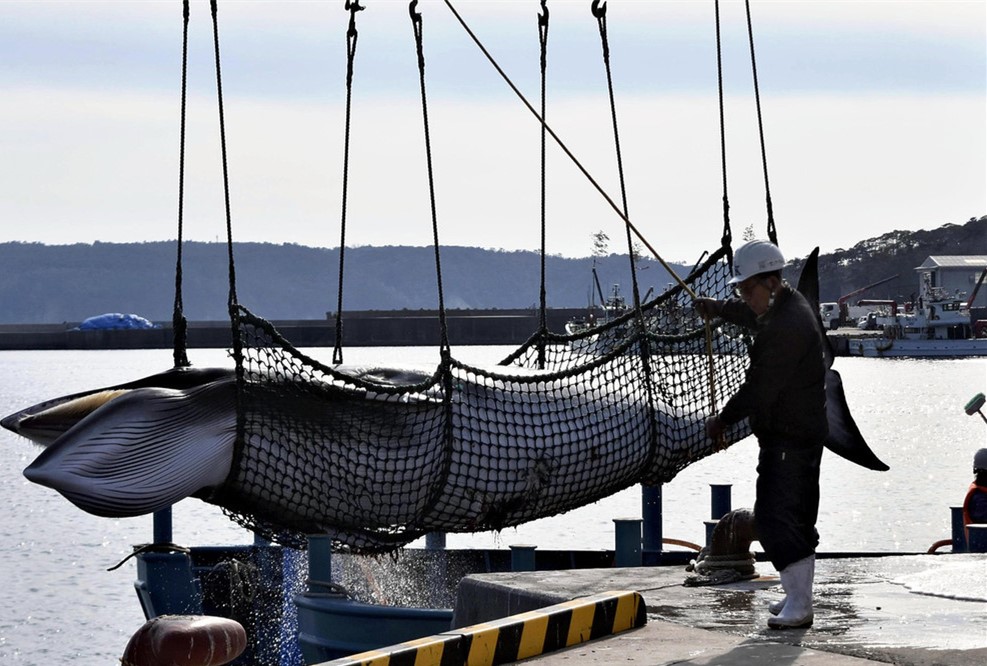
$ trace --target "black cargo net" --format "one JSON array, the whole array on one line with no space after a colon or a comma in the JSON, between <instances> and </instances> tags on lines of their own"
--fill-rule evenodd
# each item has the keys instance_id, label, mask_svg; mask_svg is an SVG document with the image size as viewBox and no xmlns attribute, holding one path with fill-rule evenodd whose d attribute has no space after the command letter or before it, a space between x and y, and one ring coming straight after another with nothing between
<instances>
[{"instance_id":1,"label":"black cargo net","mask_svg":"<svg viewBox=\"0 0 987 666\"><path fill-rule=\"evenodd\" d=\"M499 365L486 368L468 366L445 354L437 367L420 369L323 365L299 352L266 321L238 307L242 351L238 439L230 478L213 500L240 524L273 541L292 547L305 547L307 533L330 534L337 549L376 553L399 547L428 532L466 532L495 530L578 508L635 484L668 482L686 465L714 452L718 446L704 435L703 422L713 411L704 324L679 286L634 311L574 335L538 333ZM713 330L715 395L731 395L743 380L749 340L737 329L718 321ZM729 274L724 247L685 280L697 293L725 296ZM727 444L749 434L744 425L728 432ZM544 369L539 369L539 348L544 350Z\"/></svg>"}]
</instances>

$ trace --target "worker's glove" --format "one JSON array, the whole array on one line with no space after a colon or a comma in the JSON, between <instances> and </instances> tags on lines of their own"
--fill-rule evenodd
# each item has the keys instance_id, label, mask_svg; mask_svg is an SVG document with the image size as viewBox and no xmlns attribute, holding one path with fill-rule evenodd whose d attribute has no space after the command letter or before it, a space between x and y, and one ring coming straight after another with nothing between
<instances>
[{"instance_id":1,"label":"worker's glove","mask_svg":"<svg viewBox=\"0 0 987 666\"><path fill-rule=\"evenodd\" d=\"M721 438L725 430L725 425L718 416L711 416L705 423L705 430L708 436L715 441Z\"/></svg>"},{"instance_id":2,"label":"worker's glove","mask_svg":"<svg viewBox=\"0 0 987 666\"><path fill-rule=\"evenodd\" d=\"M693 302L693 306L700 315L707 319L716 317L720 315L722 307L722 302L715 299L703 297L696 297Z\"/></svg>"}]
</instances>

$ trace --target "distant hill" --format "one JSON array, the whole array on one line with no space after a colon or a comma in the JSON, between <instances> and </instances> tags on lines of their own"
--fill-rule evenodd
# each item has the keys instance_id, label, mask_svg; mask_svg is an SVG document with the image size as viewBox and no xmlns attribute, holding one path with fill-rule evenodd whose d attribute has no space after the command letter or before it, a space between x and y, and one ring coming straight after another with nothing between
<instances>
[{"instance_id":1,"label":"distant hill","mask_svg":"<svg viewBox=\"0 0 987 666\"><path fill-rule=\"evenodd\" d=\"M895 279L866 291L860 298L891 299L901 302L912 300L917 293L919 282L915 269L930 256L945 255L987 255L987 215L979 218L972 218L964 224L948 224L934 230L906 231L893 231L878 237L861 241L849 249L840 249L833 253L819 256L820 302L835 302L841 296L896 275ZM802 260L791 263L788 270L790 280L794 283L801 270Z\"/></svg>"},{"instance_id":2,"label":"distant hill","mask_svg":"<svg viewBox=\"0 0 987 666\"><path fill-rule=\"evenodd\" d=\"M135 313L155 321L170 321L173 308L176 254L174 242L119 244L99 243L61 246L26 243L0 243L0 324L76 322L106 312ZM338 249L319 249L290 244L237 243L234 249L238 301L268 319L323 319L337 304ZM894 274L901 277L867 294L874 298L905 298L918 287L914 269L930 254L987 254L987 216L960 225L950 224L931 231L892 232L820 258L821 299L834 301L841 295ZM434 250L426 247L359 247L346 249L343 310L436 309L437 303ZM539 303L540 258L536 252L513 252L444 246L441 253L444 300L447 308L536 308ZM183 247L184 311L189 320L222 320L227 318L228 274L226 244L192 242ZM550 307L585 307L590 301L592 258L575 259L546 257L547 302ZM630 297L630 270L627 256L614 254L596 260L603 291L608 292L613 284L620 284L626 297ZM639 261L641 290L663 291L672 279L656 261ZM792 262L790 279L797 277L801 264ZM691 267L672 265L678 274L686 275Z\"/></svg>"},{"instance_id":3,"label":"distant hill","mask_svg":"<svg viewBox=\"0 0 987 666\"><path fill-rule=\"evenodd\" d=\"M0 323L73 323L104 312L136 313L153 321L171 321L175 286L176 247L174 242L120 244L100 243L59 246L28 243L0 243ZM288 244L235 243L234 252L238 302L267 319L323 319L336 310L339 251ZM438 309L434 249L427 247L359 247L346 249L343 310ZM540 259L538 253L497 251L465 247L443 247L441 254L444 302L447 308L536 308L539 304ZM183 246L183 299L185 316L190 320L223 320L227 318L228 276L226 244L192 242ZM590 302L592 258L573 259L546 257L547 304L551 307L586 307ZM625 254L597 258L597 269L605 294L617 283L630 297L630 262ZM639 281L642 289L664 290L670 280L668 273L657 263L641 259ZM675 265L676 272L688 270Z\"/></svg>"}]
</instances>

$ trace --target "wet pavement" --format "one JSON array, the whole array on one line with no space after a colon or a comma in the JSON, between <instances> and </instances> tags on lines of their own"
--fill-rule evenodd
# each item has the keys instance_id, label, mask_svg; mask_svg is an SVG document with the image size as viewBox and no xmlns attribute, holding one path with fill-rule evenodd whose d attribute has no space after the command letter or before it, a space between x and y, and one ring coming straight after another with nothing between
<instances>
[{"instance_id":1,"label":"wet pavement","mask_svg":"<svg viewBox=\"0 0 987 666\"><path fill-rule=\"evenodd\" d=\"M956 555L952 554L820 559L816 562L814 624L810 629L780 631L767 629L767 604L782 597L780 582L770 563L757 563L757 579L727 585L686 588L684 567L642 567L472 575L462 582L456 612L469 619L471 602L490 614L505 599L511 613L527 610L525 597L538 606L610 590L637 590L645 598L649 622L646 627L525 661L542 666L575 662L601 664L851 664L869 661L915 666L987 664L987 555Z\"/></svg>"}]
</instances>

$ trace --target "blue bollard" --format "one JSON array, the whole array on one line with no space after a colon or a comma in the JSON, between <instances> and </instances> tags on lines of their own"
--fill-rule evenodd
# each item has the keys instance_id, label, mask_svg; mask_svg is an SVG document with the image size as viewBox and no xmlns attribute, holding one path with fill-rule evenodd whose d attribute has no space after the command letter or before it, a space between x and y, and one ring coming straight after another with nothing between
<instances>
[{"instance_id":1,"label":"blue bollard","mask_svg":"<svg viewBox=\"0 0 987 666\"><path fill-rule=\"evenodd\" d=\"M426 550L442 550L446 548L446 533L442 532L431 532L426 534L425 539L425 546Z\"/></svg>"},{"instance_id":2,"label":"blue bollard","mask_svg":"<svg viewBox=\"0 0 987 666\"><path fill-rule=\"evenodd\" d=\"M154 543L173 543L173 531L172 508L169 507L153 513L153 539Z\"/></svg>"},{"instance_id":3,"label":"blue bollard","mask_svg":"<svg viewBox=\"0 0 987 666\"><path fill-rule=\"evenodd\" d=\"M614 519L615 527L615 567L639 567L642 563L642 519Z\"/></svg>"},{"instance_id":4,"label":"blue bollard","mask_svg":"<svg viewBox=\"0 0 987 666\"><path fill-rule=\"evenodd\" d=\"M968 552L966 537L963 519L963 506L950 506L951 514L951 527L952 549L952 553L963 553Z\"/></svg>"},{"instance_id":5,"label":"blue bollard","mask_svg":"<svg viewBox=\"0 0 987 666\"><path fill-rule=\"evenodd\" d=\"M322 535L308 535L309 579L314 582L330 583L332 581L331 544L331 540L328 536ZM318 589L313 591L323 591L322 589Z\"/></svg>"},{"instance_id":6,"label":"blue bollard","mask_svg":"<svg viewBox=\"0 0 987 666\"><path fill-rule=\"evenodd\" d=\"M731 511L731 484L710 484L711 498L711 520L718 520Z\"/></svg>"},{"instance_id":7,"label":"blue bollard","mask_svg":"<svg viewBox=\"0 0 987 666\"><path fill-rule=\"evenodd\" d=\"M536 571L535 556L535 551L538 546L525 544L510 545L511 553L511 570L515 572Z\"/></svg>"},{"instance_id":8,"label":"blue bollard","mask_svg":"<svg viewBox=\"0 0 987 666\"><path fill-rule=\"evenodd\" d=\"M705 529L705 534L706 540L705 544L707 548L711 548L712 537L713 531L720 520L710 520L704 521Z\"/></svg>"},{"instance_id":9,"label":"blue bollard","mask_svg":"<svg viewBox=\"0 0 987 666\"><path fill-rule=\"evenodd\" d=\"M982 524L972 523L966 526L968 533L968 549L970 553L987 553L987 524Z\"/></svg>"},{"instance_id":10,"label":"blue bollard","mask_svg":"<svg viewBox=\"0 0 987 666\"><path fill-rule=\"evenodd\" d=\"M662 485L642 486L642 510L643 550L646 554L650 554L648 564L657 564L663 547L662 502ZM651 562L652 557L655 561Z\"/></svg>"}]
</instances>

